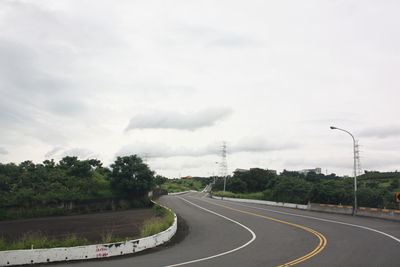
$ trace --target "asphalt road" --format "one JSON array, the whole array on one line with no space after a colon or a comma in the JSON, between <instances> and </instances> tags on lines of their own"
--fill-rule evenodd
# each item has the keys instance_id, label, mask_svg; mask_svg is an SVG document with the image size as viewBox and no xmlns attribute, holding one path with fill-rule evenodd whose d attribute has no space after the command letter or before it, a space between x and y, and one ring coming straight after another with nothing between
<instances>
[{"instance_id":1,"label":"asphalt road","mask_svg":"<svg viewBox=\"0 0 400 267\"><path fill-rule=\"evenodd\" d=\"M258 266L290 266L288 264L299 266L400 266L400 223L378 219L321 213L253 204L245 204L211 199L204 197L204 193L189 193L181 196L165 196L160 199L163 204L171 208L181 217L185 220L189 228L189 233L182 241L174 245L142 254L119 258L111 258L107 260L69 263L75 267L108 266Z\"/></svg>"}]
</instances>

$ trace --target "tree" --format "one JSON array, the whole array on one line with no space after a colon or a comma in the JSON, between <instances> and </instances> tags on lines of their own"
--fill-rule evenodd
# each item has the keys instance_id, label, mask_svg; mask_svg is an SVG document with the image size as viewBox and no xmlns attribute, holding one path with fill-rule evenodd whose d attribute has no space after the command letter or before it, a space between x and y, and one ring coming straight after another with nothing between
<instances>
[{"instance_id":1,"label":"tree","mask_svg":"<svg viewBox=\"0 0 400 267\"><path fill-rule=\"evenodd\" d=\"M66 170L70 169L76 165L78 161L78 158L75 156L66 156L60 160L59 165L62 169L66 169Z\"/></svg>"},{"instance_id":2,"label":"tree","mask_svg":"<svg viewBox=\"0 0 400 267\"><path fill-rule=\"evenodd\" d=\"M237 178L243 181L245 184L244 188L249 192L256 192L263 191L267 186L270 181L274 179L276 175L272 172L268 170L257 168L253 168L248 171L244 172L235 172L233 178ZM244 187L241 184L240 187Z\"/></svg>"},{"instance_id":3,"label":"tree","mask_svg":"<svg viewBox=\"0 0 400 267\"><path fill-rule=\"evenodd\" d=\"M393 179L391 183L390 184L389 188L390 190L394 190L400 187L400 183L399 179Z\"/></svg>"},{"instance_id":4,"label":"tree","mask_svg":"<svg viewBox=\"0 0 400 267\"><path fill-rule=\"evenodd\" d=\"M132 155L130 156L118 157L115 161L111 166L112 170L111 177L111 186L117 191L125 195L129 196L142 197L146 195L148 191L150 191L154 184L154 172L149 169L147 165L143 163L142 159L136 155Z\"/></svg>"},{"instance_id":5,"label":"tree","mask_svg":"<svg viewBox=\"0 0 400 267\"><path fill-rule=\"evenodd\" d=\"M233 177L227 181L227 190L232 192L235 193L242 193L247 192L247 184L242 180L236 177Z\"/></svg>"},{"instance_id":6,"label":"tree","mask_svg":"<svg viewBox=\"0 0 400 267\"><path fill-rule=\"evenodd\" d=\"M305 204L309 201L311 189L313 184L302 179L291 178L282 176L278 183L276 185L272 192L272 198L276 201L281 202L300 203Z\"/></svg>"},{"instance_id":7,"label":"tree","mask_svg":"<svg viewBox=\"0 0 400 267\"><path fill-rule=\"evenodd\" d=\"M155 184L160 188L161 188L161 185L165 183L165 181L166 183L168 179L165 177L160 175L156 175L154 179Z\"/></svg>"}]
</instances>

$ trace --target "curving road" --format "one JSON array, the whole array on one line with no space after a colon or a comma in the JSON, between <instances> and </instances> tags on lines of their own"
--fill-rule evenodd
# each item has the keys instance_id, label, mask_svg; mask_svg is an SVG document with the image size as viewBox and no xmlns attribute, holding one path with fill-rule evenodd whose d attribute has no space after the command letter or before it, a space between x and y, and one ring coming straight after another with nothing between
<instances>
[{"instance_id":1,"label":"curving road","mask_svg":"<svg viewBox=\"0 0 400 267\"><path fill-rule=\"evenodd\" d=\"M139 255L96 261L69 263L77 267L108 266L263 266L400 266L400 223L378 219L329 214L252 204L244 204L206 198L204 193L190 193L178 196L164 196L159 200L165 205L173 209L179 216L185 220L189 228L189 234L179 243Z\"/></svg>"}]
</instances>

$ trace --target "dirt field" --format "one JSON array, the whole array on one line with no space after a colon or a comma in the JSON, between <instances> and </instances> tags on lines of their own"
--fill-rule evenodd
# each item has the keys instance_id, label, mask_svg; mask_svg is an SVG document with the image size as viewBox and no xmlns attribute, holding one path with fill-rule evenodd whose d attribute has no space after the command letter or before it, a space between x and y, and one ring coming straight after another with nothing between
<instances>
[{"instance_id":1,"label":"dirt field","mask_svg":"<svg viewBox=\"0 0 400 267\"><path fill-rule=\"evenodd\" d=\"M152 209L136 209L131 210L109 212L81 215L63 216L39 218L18 220L0 221L0 237L9 242L20 238L27 233L41 233L51 238L58 238L62 239L73 234L78 236L87 238L90 242L99 242L105 234L110 233L115 237L130 238L139 236L140 228L144 221L156 215Z\"/></svg>"}]
</instances>

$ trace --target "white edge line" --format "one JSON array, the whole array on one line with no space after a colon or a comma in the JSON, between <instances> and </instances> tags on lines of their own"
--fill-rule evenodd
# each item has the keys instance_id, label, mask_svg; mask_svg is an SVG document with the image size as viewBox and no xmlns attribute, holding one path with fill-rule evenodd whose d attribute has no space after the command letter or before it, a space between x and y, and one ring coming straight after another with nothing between
<instances>
[{"instance_id":1,"label":"white edge line","mask_svg":"<svg viewBox=\"0 0 400 267\"><path fill-rule=\"evenodd\" d=\"M178 197L178 198L187 202L201 209L218 216L230 221L244 228L251 233L252 237L249 241L241 246L231 250L218 254L207 257L189 261L181 263L169 265L167 267L181 266L184 265L198 262L207 260L229 254L241 249L247 246L251 243L256 239L256 235L251 229L244 225L234 220L222 215L215 212L202 207L181 197Z\"/></svg>"},{"instance_id":2,"label":"white edge line","mask_svg":"<svg viewBox=\"0 0 400 267\"><path fill-rule=\"evenodd\" d=\"M363 229L378 233L388 237L400 243L400 239L393 236L384 232L371 228L364 226L348 223L337 221L315 217L304 215L296 214L285 212L277 211L269 209L257 207L241 204L234 202L228 202L230 203L246 207L263 210L272 212L282 214L300 217L317 220L327 222L345 225Z\"/></svg>"}]
</instances>

